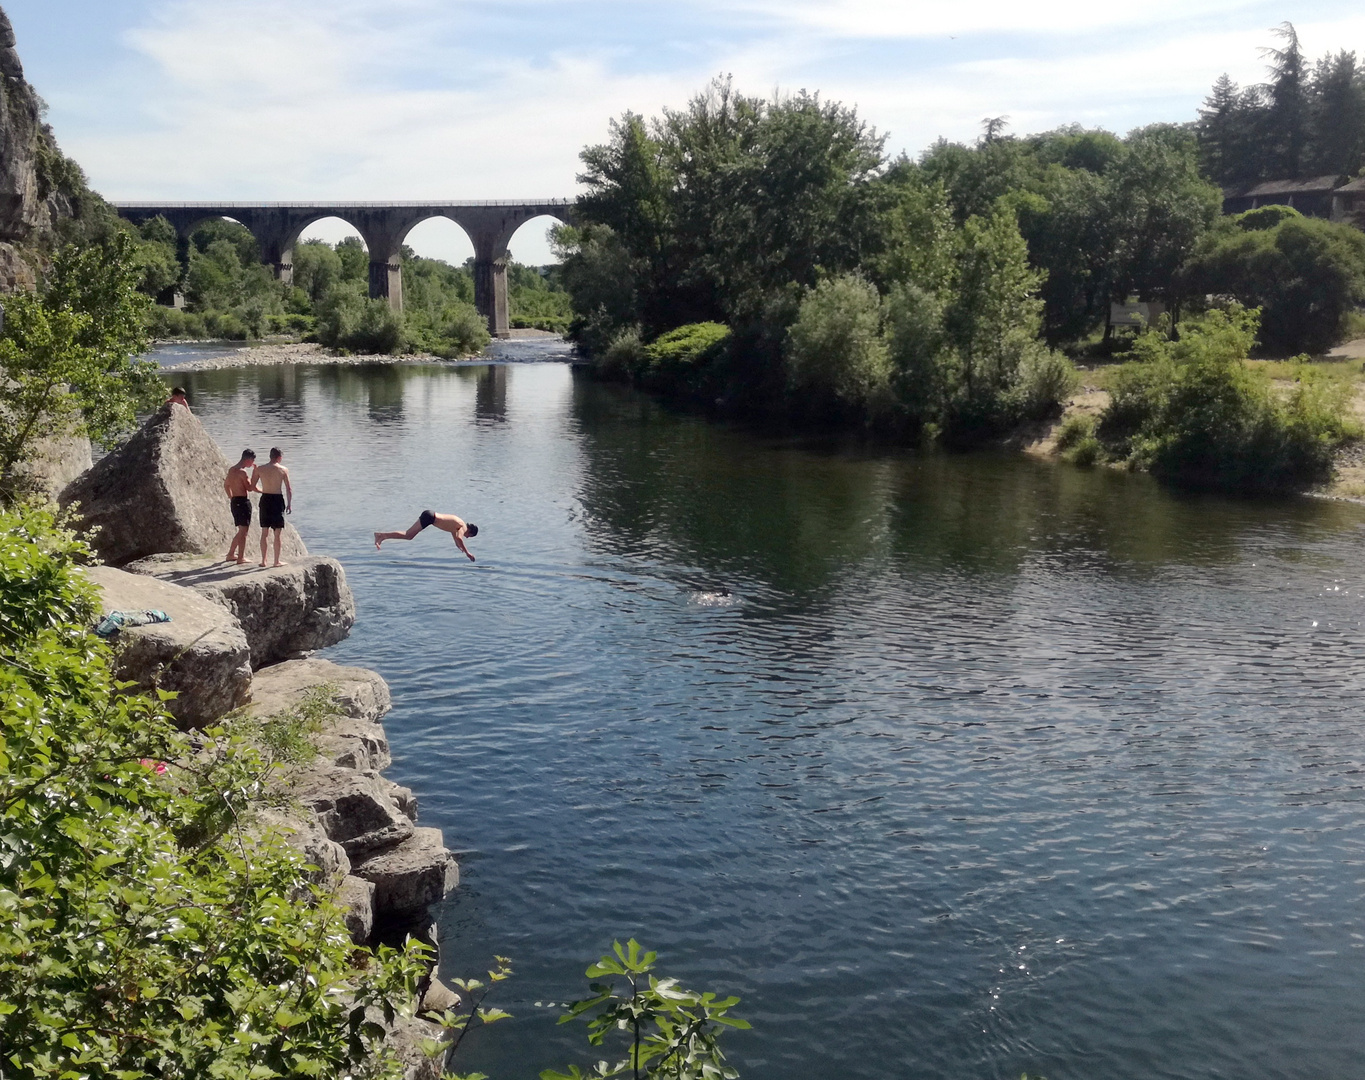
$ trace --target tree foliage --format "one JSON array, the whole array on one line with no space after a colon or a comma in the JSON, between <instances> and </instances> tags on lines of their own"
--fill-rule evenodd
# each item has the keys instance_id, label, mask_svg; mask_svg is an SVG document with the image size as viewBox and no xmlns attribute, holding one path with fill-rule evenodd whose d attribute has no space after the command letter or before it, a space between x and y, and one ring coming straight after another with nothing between
<instances>
[{"instance_id":1,"label":"tree foliage","mask_svg":"<svg viewBox=\"0 0 1365 1080\"><path fill-rule=\"evenodd\" d=\"M1272 31L1281 44L1261 50L1268 65L1267 82L1240 89L1226 73L1216 81L1199 114L1196 127L1204 170L1222 184L1322 175L1355 176L1365 164L1365 72L1354 52L1327 53L1312 65L1303 53L1294 24L1286 22Z\"/></svg>"},{"instance_id":2,"label":"tree foliage","mask_svg":"<svg viewBox=\"0 0 1365 1080\"><path fill-rule=\"evenodd\" d=\"M132 428L137 408L149 404L163 391L154 363L136 358L147 347L143 324L147 300L137 289L142 272L135 261L135 243L125 234L119 233L81 249L71 244L58 253L42 294L20 294L6 299L4 329L0 347L0 493L13 495L19 463L35 455L40 442L81 435L107 446Z\"/></svg>"},{"instance_id":3,"label":"tree foliage","mask_svg":"<svg viewBox=\"0 0 1365 1080\"><path fill-rule=\"evenodd\" d=\"M1276 355L1325 352L1339 341L1347 326L1349 314L1365 301L1365 236L1349 226L1300 216L1289 208L1265 207L1226 220L1202 238L1182 276L1183 289L1194 298L1214 293L1234 297L1244 305L1261 309L1260 344Z\"/></svg>"}]
</instances>

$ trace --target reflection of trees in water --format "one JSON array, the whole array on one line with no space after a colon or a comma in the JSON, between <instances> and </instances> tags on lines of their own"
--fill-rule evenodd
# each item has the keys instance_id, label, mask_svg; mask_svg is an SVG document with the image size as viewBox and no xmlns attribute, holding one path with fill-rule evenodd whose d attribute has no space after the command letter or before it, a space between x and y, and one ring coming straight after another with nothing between
<instances>
[{"instance_id":1,"label":"reflection of trees in water","mask_svg":"<svg viewBox=\"0 0 1365 1080\"><path fill-rule=\"evenodd\" d=\"M579 497L587 513L591 539L616 555L642 555L699 569L722 583L736 575L764 581L785 592L801 594L820 590L846 566L871 557L884 547L890 462L803 453L691 417L677 416L638 394L576 378L573 411L581 429L586 465Z\"/></svg>"},{"instance_id":2,"label":"reflection of trees in water","mask_svg":"<svg viewBox=\"0 0 1365 1080\"><path fill-rule=\"evenodd\" d=\"M679 415L636 393L577 378L572 401L586 463L580 495L592 540L615 555L641 555L702 570L722 582L738 574L793 594L815 593L864 565L882 563L912 584L916 571L1015 577L1027 568L1147 574L1168 564L1214 566L1237 562L1250 536L1273 523L1279 535L1303 540L1359 526L1358 508L1300 500L1248 501L1168 492L1146 476L1038 462L1016 455L918 454L774 439Z\"/></svg>"}]
</instances>

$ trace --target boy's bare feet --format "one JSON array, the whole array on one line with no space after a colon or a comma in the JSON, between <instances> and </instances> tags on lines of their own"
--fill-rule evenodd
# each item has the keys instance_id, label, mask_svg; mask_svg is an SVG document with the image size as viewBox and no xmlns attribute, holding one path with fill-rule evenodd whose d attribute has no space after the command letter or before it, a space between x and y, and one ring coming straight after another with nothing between
<instances>
[{"instance_id":1,"label":"boy's bare feet","mask_svg":"<svg viewBox=\"0 0 1365 1080\"><path fill-rule=\"evenodd\" d=\"M246 565L247 561L243 558L235 559L236 565Z\"/></svg>"},{"instance_id":2,"label":"boy's bare feet","mask_svg":"<svg viewBox=\"0 0 1365 1080\"><path fill-rule=\"evenodd\" d=\"M276 561L273 565L273 567L281 567L287 565L284 561Z\"/></svg>"},{"instance_id":3,"label":"boy's bare feet","mask_svg":"<svg viewBox=\"0 0 1365 1080\"><path fill-rule=\"evenodd\" d=\"M377 550L381 549L382 541L380 533L376 532L373 535L374 539L374 543Z\"/></svg>"}]
</instances>

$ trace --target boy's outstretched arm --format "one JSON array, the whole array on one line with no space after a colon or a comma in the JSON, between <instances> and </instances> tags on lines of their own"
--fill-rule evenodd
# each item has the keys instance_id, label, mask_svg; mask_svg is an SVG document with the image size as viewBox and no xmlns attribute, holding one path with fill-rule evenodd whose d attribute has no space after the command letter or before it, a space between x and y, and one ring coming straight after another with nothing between
<instances>
[{"instance_id":1,"label":"boy's outstretched arm","mask_svg":"<svg viewBox=\"0 0 1365 1080\"><path fill-rule=\"evenodd\" d=\"M460 531L452 534L454 541L463 553L467 556L470 561L476 561L474 556L465 545L463 535L462 536Z\"/></svg>"}]
</instances>

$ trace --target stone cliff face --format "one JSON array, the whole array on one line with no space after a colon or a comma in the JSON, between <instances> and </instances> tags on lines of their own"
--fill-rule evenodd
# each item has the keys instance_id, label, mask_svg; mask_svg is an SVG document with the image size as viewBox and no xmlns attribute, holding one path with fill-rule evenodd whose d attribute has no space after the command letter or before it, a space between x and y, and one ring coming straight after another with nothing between
<instances>
[{"instance_id":1,"label":"stone cliff face","mask_svg":"<svg viewBox=\"0 0 1365 1080\"><path fill-rule=\"evenodd\" d=\"M41 261L42 253L52 244L57 221L71 215L71 200L64 181L78 178L80 172L61 155L50 127L43 122L38 95L25 79L13 29L8 16L0 8L0 293L33 288L36 283L35 264Z\"/></svg>"}]
</instances>

